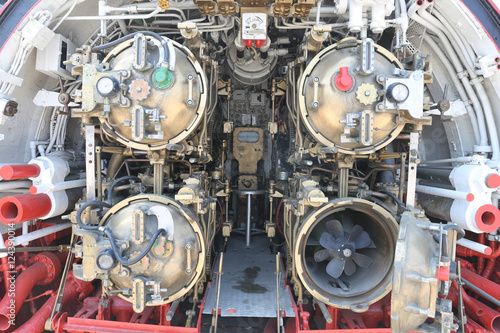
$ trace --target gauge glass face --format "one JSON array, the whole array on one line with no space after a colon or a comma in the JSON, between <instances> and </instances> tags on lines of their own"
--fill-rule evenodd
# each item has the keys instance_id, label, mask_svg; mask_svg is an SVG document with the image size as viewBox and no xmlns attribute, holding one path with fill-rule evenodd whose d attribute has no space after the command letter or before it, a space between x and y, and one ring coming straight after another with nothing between
<instances>
[{"instance_id":1,"label":"gauge glass face","mask_svg":"<svg viewBox=\"0 0 500 333\"><path fill-rule=\"evenodd\" d=\"M101 254L98 258L98 263L100 268L104 270L108 270L112 268L114 264L114 261L110 254Z\"/></svg>"},{"instance_id":2,"label":"gauge glass face","mask_svg":"<svg viewBox=\"0 0 500 333\"><path fill-rule=\"evenodd\" d=\"M394 101L399 102L397 103L403 102L408 98L409 94L409 88L405 85L401 83L397 83L392 87L391 92L391 96Z\"/></svg>"},{"instance_id":3,"label":"gauge glass face","mask_svg":"<svg viewBox=\"0 0 500 333\"><path fill-rule=\"evenodd\" d=\"M113 79L109 77L103 77L98 80L96 87L97 85L97 90L101 95L106 96L113 94L115 91L115 83Z\"/></svg>"}]
</instances>

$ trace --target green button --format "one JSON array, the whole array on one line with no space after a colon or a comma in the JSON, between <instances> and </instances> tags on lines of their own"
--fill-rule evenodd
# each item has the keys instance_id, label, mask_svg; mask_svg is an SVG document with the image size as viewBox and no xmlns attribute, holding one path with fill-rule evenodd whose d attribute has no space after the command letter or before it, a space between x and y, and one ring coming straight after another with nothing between
<instances>
[{"instance_id":1,"label":"green button","mask_svg":"<svg viewBox=\"0 0 500 333\"><path fill-rule=\"evenodd\" d=\"M162 89L166 89L172 86L174 82L174 78L173 73L168 70L167 68L161 67L157 69L156 69L153 74L153 83L156 88Z\"/></svg>"}]
</instances>

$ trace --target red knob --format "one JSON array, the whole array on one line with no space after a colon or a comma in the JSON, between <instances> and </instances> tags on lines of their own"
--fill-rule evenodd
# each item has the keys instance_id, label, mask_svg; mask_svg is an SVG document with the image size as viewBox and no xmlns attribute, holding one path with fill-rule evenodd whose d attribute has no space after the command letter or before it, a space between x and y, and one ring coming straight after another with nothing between
<instances>
[{"instance_id":1,"label":"red knob","mask_svg":"<svg viewBox=\"0 0 500 333\"><path fill-rule=\"evenodd\" d=\"M342 67L340 68L340 72L335 78L335 84L338 89L342 91L347 91L351 88L353 84L353 80L348 71L348 67Z\"/></svg>"}]
</instances>

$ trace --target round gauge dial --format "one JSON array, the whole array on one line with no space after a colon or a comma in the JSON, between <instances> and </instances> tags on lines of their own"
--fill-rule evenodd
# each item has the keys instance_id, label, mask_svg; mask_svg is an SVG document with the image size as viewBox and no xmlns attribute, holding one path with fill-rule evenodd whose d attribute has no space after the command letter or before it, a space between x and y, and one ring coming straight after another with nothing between
<instances>
[{"instance_id":1,"label":"round gauge dial","mask_svg":"<svg viewBox=\"0 0 500 333\"><path fill-rule=\"evenodd\" d=\"M109 96L116 94L118 91L118 82L115 78L107 76L105 76L100 78L97 82L96 87L99 94L106 97Z\"/></svg>"},{"instance_id":2,"label":"round gauge dial","mask_svg":"<svg viewBox=\"0 0 500 333\"><path fill-rule=\"evenodd\" d=\"M102 270L108 271L114 267L116 263L111 249L107 248L108 249L101 250L97 258L97 266Z\"/></svg>"},{"instance_id":3,"label":"round gauge dial","mask_svg":"<svg viewBox=\"0 0 500 333\"><path fill-rule=\"evenodd\" d=\"M390 99L391 98L394 102L398 103L401 103L407 100L409 96L409 89L405 84L401 83L394 83L389 87L387 92Z\"/></svg>"}]
</instances>

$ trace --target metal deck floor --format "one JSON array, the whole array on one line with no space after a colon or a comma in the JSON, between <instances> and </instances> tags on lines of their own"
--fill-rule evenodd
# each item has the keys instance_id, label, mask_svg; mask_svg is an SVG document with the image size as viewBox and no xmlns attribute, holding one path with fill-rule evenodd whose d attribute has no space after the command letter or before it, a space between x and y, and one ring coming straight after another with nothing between
<instances>
[{"instance_id":1,"label":"metal deck floor","mask_svg":"<svg viewBox=\"0 0 500 333\"><path fill-rule=\"evenodd\" d=\"M276 276L276 255L270 254L268 238L264 236L260 237L252 237L251 247L246 249L244 237L236 235L228 239L227 250L224 254L219 306L221 317L250 317L275 318L277 313ZM295 317L293 309L291 294L288 287L284 283L282 269L281 274L279 291L280 297L280 307L286 317ZM219 265L218 259L214 265L214 280L209 288L203 313L210 315L215 308L217 283L217 273Z\"/></svg>"}]
</instances>

